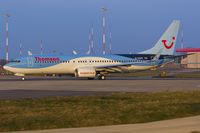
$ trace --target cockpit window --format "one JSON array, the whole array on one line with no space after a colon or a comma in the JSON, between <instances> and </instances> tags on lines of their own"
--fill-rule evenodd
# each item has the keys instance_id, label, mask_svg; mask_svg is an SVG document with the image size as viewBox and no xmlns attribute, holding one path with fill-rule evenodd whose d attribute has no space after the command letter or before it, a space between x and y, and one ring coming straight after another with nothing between
<instances>
[{"instance_id":1,"label":"cockpit window","mask_svg":"<svg viewBox=\"0 0 200 133\"><path fill-rule=\"evenodd\" d=\"M16 63L20 63L20 60L12 60L14 61L10 61L8 62Z\"/></svg>"}]
</instances>

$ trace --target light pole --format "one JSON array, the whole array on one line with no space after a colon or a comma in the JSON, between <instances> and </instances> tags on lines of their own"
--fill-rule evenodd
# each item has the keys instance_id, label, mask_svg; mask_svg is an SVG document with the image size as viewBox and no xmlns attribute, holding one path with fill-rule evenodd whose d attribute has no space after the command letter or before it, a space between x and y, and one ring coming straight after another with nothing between
<instances>
[{"instance_id":1,"label":"light pole","mask_svg":"<svg viewBox=\"0 0 200 133\"><path fill-rule=\"evenodd\" d=\"M110 49L109 47L110 54L111 56L111 25L110 27Z\"/></svg>"},{"instance_id":2,"label":"light pole","mask_svg":"<svg viewBox=\"0 0 200 133\"><path fill-rule=\"evenodd\" d=\"M42 40L40 42L40 53L42 56L43 52Z\"/></svg>"},{"instance_id":3,"label":"light pole","mask_svg":"<svg viewBox=\"0 0 200 133\"><path fill-rule=\"evenodd\" d=\"M6 20L6 64L8 64L8 18L10 15L9 14L5 14Z\"/></svg>"},{"instance_id":4,"label":"light pole","mask_svg":"<svg viewBox=\"0 0 200 133\"><path fill-rule=\"evenodd\" d=\"M93 21L91 24L91 55L93 55Z\"/></svg>"},{"instance_id":5,"label":"light pole","mask_svg":"<svg viewBox=\"0 0 200 133\"><path fill-rule=\"evenodd\" d=\"M104 8L101 8L103 15L103 55L105 55L105 11L108 9Z\"/></svg>"},{"instance_id":6,"label":"light pole","mask_svg":"<svg viewBox=\"0 0 200 133\"><path fill-rule=\"evenodd\" d=\"M22 40L20 40L20 56L22 56Z\"/></svg>"}]
</instances>

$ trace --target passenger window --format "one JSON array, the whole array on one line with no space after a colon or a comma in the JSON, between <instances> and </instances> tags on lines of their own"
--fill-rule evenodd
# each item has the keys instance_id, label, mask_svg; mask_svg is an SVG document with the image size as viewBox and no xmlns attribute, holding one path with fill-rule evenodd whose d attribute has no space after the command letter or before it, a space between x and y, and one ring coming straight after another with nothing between
<instances>
[{"instance_id":1,"label":"passenger window","mask_svg":"<svg viewBox=\"0 0 200 133\"><path fill-rule=\"evenodd\" d=\"M12 61L8 61L11 62L16 63L20 63L20 60L16 60Z\"/></svg>"}]
</instances>

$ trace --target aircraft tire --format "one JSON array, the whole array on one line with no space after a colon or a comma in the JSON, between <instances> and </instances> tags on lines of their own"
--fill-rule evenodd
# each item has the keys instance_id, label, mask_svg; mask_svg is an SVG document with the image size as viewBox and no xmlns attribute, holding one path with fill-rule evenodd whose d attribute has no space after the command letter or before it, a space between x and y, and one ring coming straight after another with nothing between
<instances>
[{"instance_id":1,"label":"aircraft tire","mask_svg":"<svg viewBox=\"0 0 200 133\"><path fill-rule=\"evenodd\" d=\"M24 81L25 79L25 77L21 77L21 80Z\"/></svg>"},{"instance_id":2,"label":"aircraft tire","mask_svg":"<svg viewBox=\"0 0 200 133\"><path fill-rule=\"evenodd\" d=\"M100 80L105 80L105 76L103 75L102 75L97 78Z\"/></svg>"}]
</instances>

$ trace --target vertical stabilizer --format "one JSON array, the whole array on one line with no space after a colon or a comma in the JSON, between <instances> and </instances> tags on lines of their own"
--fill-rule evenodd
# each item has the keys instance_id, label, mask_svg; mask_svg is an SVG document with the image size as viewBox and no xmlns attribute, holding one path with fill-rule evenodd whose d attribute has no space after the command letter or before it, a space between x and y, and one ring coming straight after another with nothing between
<instances>
[{"instance_id":1,"label":"vertical stabilizer","mask_svg":"<svg viewBox=\"0 0 200 133\"><path fill-rule=\"evenodd\" d=\"M154 54L159 53L157 52L161 49L163 49L161 55L173 55L174 51L177 38L178 31L179 29L180 21L178 20L174 20L168 28L164 33L156 44L152 48L145 51L139 52L139 54Z\"/></svg>"}]
</instances>

